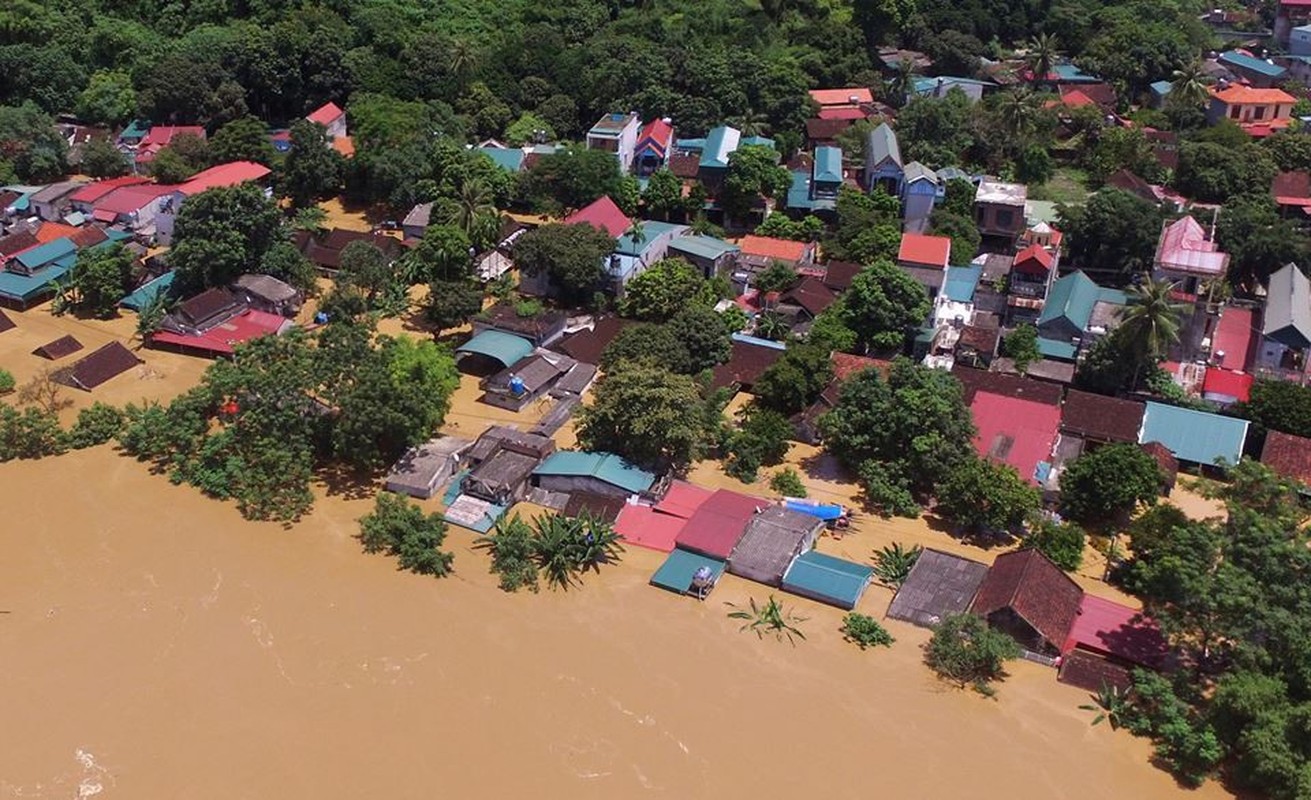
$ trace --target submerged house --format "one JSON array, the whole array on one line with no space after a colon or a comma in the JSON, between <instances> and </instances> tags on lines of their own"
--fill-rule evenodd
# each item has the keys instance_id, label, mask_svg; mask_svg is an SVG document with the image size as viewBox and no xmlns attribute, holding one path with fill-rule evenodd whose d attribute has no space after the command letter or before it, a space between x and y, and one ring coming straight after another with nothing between
<instances>
[{"instance_id":1,"label":"submerged house","mask_svg":"<svg viewBox=\"0 0 1311 800\"><path fill-rule=\"evenodd\" d=\"M1008 634L1024 649L1039 656L1054 659L1060 656L1069 633L1079 613L1085 592L1077 583L1039 551L1030 548L999 555L984 577L971 604L971 611L987 620L990 626Z\"/></svg>"},{"instance_id":2,"label":"submerged house","mask_svg":"<svg viewBox=\"0 0 1311 800\"><path fill-rule=\"evenodd\" d=\"M817 517L777 506L770 506L755 513L747 523L727 559L727 570L732 574L772 586L780 586L784 575L796 558L813 547L825 523Z\"/></svg>"},{"instance_id":3,"label":"submerged house","mask_svg":"<svg viewBox=\"0 0 1311 800\"><path fill-rule=\"evenodd\" d=\"M925 548L921 552L907 577L898 589L887 611L887 616L923 627L934 627L944 619L967 611L988 571L986 564L931 548Z\"/></svg>"},{"instance_id":4,"label":"submerged house","mask_svg":"<svg viewBox=\"0 0 1311 800\"><path fill-rule=\"evenodd\" d=\"M385 487L387 491L408 495L420 499L430 499L443 484L452 478L459 470L464 455L473 444L470 440L449 436L441 436L409 449L392 468L386 479Z\"/></svg>"},{"instance_id":5,"label":"submerged house","mask_svg":"<svg viewBox=\"0 0 1311 800\"><path fill-rule=\"evenodd\" d=\"M468 452L468 459L473 467L463 481L461 488L464 493L499 506L508 506L526 497L532 474L542 460L555 451L555 444L550 438L523 432L501 426L496 426L484 432Z\"/></svg>"},{"instance_id":6,"label":"submerged house","mask_svg":"<svg viewBox=\"0 0 1311 800\"><path fill-rule=\"evenodd\" d=\"M546 458L533 472L533 484L548 491L571 494L580 493L595 496L625 498L648 491L656 480L656 475L638 468L617 454L573 451L557 451Z\"/></svg>"},{"instance_id":7,"label":"submerged house","mask_svg":"<svg viewBox=\"0 0 1311 800\"><path fill-rule=\"evenodd\" d=\"M555 384L579 365L567 355L540 348L480 382L484 393L480 400L488 404L516 412L547 395Z\"/></svg>"}]
</instances>

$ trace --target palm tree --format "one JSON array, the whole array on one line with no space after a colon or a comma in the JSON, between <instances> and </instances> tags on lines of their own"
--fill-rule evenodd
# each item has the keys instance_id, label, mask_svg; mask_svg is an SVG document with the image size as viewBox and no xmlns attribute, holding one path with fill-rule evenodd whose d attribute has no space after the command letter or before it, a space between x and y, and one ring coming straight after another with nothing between
<instances>
[{"instance_id":1,"label":"palm tree","mask_svg":"<svg viewBox=\"0 0 1311 800\"><path fill-rule=\"evenodd\" d=\"M1040 96L1028 88L1018 88L1005 93L1000 100L998 107L998 114L1008 134L1014 139L1021 140L1027 137L1034 129L1041 111Z\"/></svg>"},{"instance_id":2,"label":"palm tree","mask_svg":"<svg viewBox=\"0 0 1311 800\"><path fill-rule=\"evenodd\" d=\"M919 545L908 548L904 548L899 542L895 542L890 546L886 546L874 552L874 575L880 583L891 588L897 588L905 581L922 551Z\"/></svg>"},{"instance_id":3,"label":"palm tree","mask_svg":"<svg viewBox=\"0 0 1311 800\"><path fill-rule=\"evenodd\" d=\"M1058 38L1054 34L1042 33L1033 37L1028 46L1027 64L1032 74L1032 82L1036 85L1040 83L1048 82L1050 74L1060 58L1061 53Z\"/></svg>"},{"instance_id":4,"label":"palm tree","mask_svg":"<svg viewBox=\"0 0 1311 800\"><path fill-rule=\"evenodd\" d=\"M784 316L772 311L761 314L756 323L755 330L755 335L761 338L777 341L782 340L790 332L790 327Z\"/></svg>"},{"instance_id":5,"label":"palm tree","mask_svg":"<svg viewBox=\"0 0 1311 800\"><path fill-rule=\"evenodd\" d=\"M1169 346L1178 340L1180 333L1180 317L1185 306L1172 300L1171 293L1177 284L1164 280L1159 281L1148 279L1141 284L1129 290L1129 304L1121 317L1120 330L1136 351L1135 386L1144 361L1164 355Z\"/></svg>"},{"instance_id":6,"label":"palm tree","mask_svg":"<svg viewBox=\"0 0 1311 800\"><path fill-rule=\"evenodd\" d=\"M460 90L463 91L471 75L476 71L478 64L478 53L475 47L468 41L464 39L456 39L451 43L448 53L448 64L450 71L455 77Z\"/></svg>"},{"instance_id":7,"label":"palm tree","mask_svg":"<svg viewBox=\"0 0 1311 800\"><path fill-rule=\"evenodd\" d=\"M488 231L488 219L495 220L498 215L491 190L481 181L475 178L463 180L460 186L455 203L451 208L446 221L462 230L474 245L481 247Z\"/></svg>"},{"instance_id":8,"label":"palm tree","mask_svg":"<svg viewBox=\"0 0 1311 800\"><path fill-rule=\"evenodd\" d=\"M771 593L767 603L759 604L753 598L749 598L749 607L743 608L731 603L726 604L738 610L728 613L728 618L746 620L740 631L753 631L762 639L765 633L773 633L780 642L784 637L795 646L795 639L806 639L798 625L807 620L786 609Z\"/></svg>"},{"instance_id":9,"label":"palm tree","mask_svg":"<svg viewBox=\"0 0 1311 800\"><path fill-rule=\"evenodd\" d=\"M767 116L753 110L748 111L732 119L731 124L738 128L744 136L764 136L769 130L769 121Z\"/></svg>"},{"instance_id":10,"label":"palm tree","mask_svg":"<svg viewBox=\"0 0 1311 800\"><path fill-rule=\"evenodd\" d=\"M640 245L646 241L646 235L644 225L641 220L633 221L628 233L635 245Z\"/></svg>"},{"instance_id":11,"label":"palm tree","mask_svg":"<svg viewBox=\"0 0 1311 800\"><path fill-rule=\"evenodd\" d=\"M887 83L887 96L885 100L891 105L899 107L906 103L912 90L915 73L913 61L908 57L903 57L898 63L893 75Z\"/></svg>"},{"instance_id":12,"label":"palm tree","mask_svg":"<svg viewBox=\"0 0 1311 800\"><path fill-rule=\"evenodd\" d=\"M1206 102L1208 97L1208 87L1207 76L1199 62L1192 62L1181 69L1173 70L1171 89L1169 96L1170 101L1179 103L1189 106L1200 106Z\"/></svg>"}]
</instances>

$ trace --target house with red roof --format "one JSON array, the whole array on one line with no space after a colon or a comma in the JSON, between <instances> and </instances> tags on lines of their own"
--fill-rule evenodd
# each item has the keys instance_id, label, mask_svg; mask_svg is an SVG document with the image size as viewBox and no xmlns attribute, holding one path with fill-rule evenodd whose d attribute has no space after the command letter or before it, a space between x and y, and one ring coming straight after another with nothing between
<instances>
[{"instance_id":1,"label":"house with red roof","mask_svg":"<svg viewBox=\"0 0 1311 800\"><path fill-rule=\"evenodd\" d=\"M155 225L155 237L160 244L170 245L177 212L186 199L211 189L232 187L247 183L258 183L266 181L271 172L268 168L255 162L239 161L214 166L199 173L180 185L172 187L168 197L160 206Z\"/></svg>"},{"instance_id":2,"label":"house with red roof","mask_svg":"<svg viewBox=\"0 0 1311 800\"><path fill-rule=\"evenodd\" d=\"M951 238L942 236L907 232L902 235L896 264L926 288L932 297L942 288L951 255Z\"/></svg>"},{"instance_id":3,"label":"house with red roof","mask_svg":"<svg viewBox=\"0 0 1311 800\"><path fill-rule=\"evenodd\" d=\"M171 197L174 186L144 183L118 187L91 203L91 215L94 220L109 225L120 225L130 230L140 232L152 232L159 211L166 199Z\"/></svg>"},{"instance_id":4,"label":"house with red roof","mask_svg":"<svg viewBox=\"0 0 1311 800\"><path fill-rule=\"evenodd\" d=\"M740 249L739 261L749 267L762 269L777 261L796 268L806 267L814 262L815 246L814 242L803 242L756 235L747 235L736 241Z\"/></svg>"},{"instance_id":5,"label":"house with red roof","mask_svg":"<svg viewBox=\"0 0 1311 800\"><path fill-rule=\"evenodd\" d=\"M1153 261L1153 279L1179 282L1179 291L1196 295L1200 281L1223 277L1226 273L1230 255L1220 250L1200 223L1192 217L1187 215L1176 220L1163 223Z\"/></svg>"},{"instance_id":6,"label":"house with red roof","mask_svg":"<svg viewBox=\"0 0 1311 800\"><path fill-rule=\"evenodd\" d=\"M175 138L180 135L191 135L202 139L206 139L206 132L203 126L153 126L136 147L135 160L138 165L149 163L160 150L172 143Z\"/></svg>"},{"instance_id":7,"label":"house with red roof","mask_svg":"<svg viewBox=\"0 0 1311 800\"><path fill-rule=\"evenodd\" d=\"M1058 680L1091 691L1101 691L1105 685L1125 690L1132 685L1132 672L1136 667L1159 671L1167 667L1170 656L1168 641L1156 623L1134 608L1100 597L1084 594L1061 649L1061 662Z\"/></svg>"},{"instance_id":8,"label":"house with red roof","mask_svg":"<svg viewBox=\"0 0 1311 800\"><path fill-rule=\"evenodd\" d=\"M1291 125L1291 112L1297 98L1278 88L1257 88L1223 81L1208 88L1210 99L1206 114L1208 123L1214 125L1226 119L1235 123L1252 137L1262 138Z\"/></svg>"},{"instance_id":9,"label":"house with red roof","mask_svg":"<svg viewBox=\"0 0 1311 800\"><path fill-rule=\"evenodd\" d=\"M674 127L668 118L651 120L638 132L633 163L633 173L640 177L649 176L665 164L672 150L674 135Z\"/></svg>"},{"instance_id":10,"label":"house with red roof","mask_svg":"<svg viewBox=\"0 0 1311 800\"><path fill-rule=\"evenodd\" d=\"M604 195L595 201L563 219L562 223L566 225L588 224L616 239L621 236L632 226L632 222L608 195Z\"/></svg>"},{"instance_id":11,"label":"house with red roof","mask_svg":"<svg viewBox=\"0 0 1311 800\"><path fill-rule=\"evenodd\" d=\"M1055 277L1059 250L1050 250L1035 242L1027 246L1016 255L1011 268L1008 289L1009 293L1022 297L1040 299L1045 298Z\"/></svg>"},{"instance_id":12,"label":"house with red roof","mask_svg":"<svg viewBox=\"0 0 1311 800\"><path fill-rule=\"evenodd\" d=\"M98 181L84 185L68 197L71 208L84 214L92 214L96 202L117 189L127 186L134 186L149 183L151 178L143 176L130 175L116 178Z\"/></svg>"},{"instance_id":13,"label":"house with red roof","mask_svg":"<svg viewBox=\"0 0 1311 800\"><path fill-rule=\"evenodd\" d=\"M843 88L811 90L809 94L817 107L816 118L820 120L852 122L867 118L876 112L875 102L871 90L866 87Z\"/></svg>"},{"instance_id":14,"label":"house with red roof","mask_svg":"<svg viewBox=\"0 0 1311 800\"><path fill-rule=\"evenodd\" d=\"M333 139L348 136L347 123L345 111L330 100L307 115L306 120L324 126L327 130L328 137Z\"/></svg>"},{"instance_id":15,"label":"house with red roof","mask_svg":"<svg viewBox=\"0 0 1311 800\"><path fill-rule=\"evenodd\" d=\"M1284 477L1311 487L1311 439L1272 430L1267 432L1261 455L1260 461Z\"/></svg>"},{"instance_id":16,"label":"house with red roof","mask_svg":"<svg viewBox=\"0 0 1311 800\"><path fill-rule=\"evenodd\" d=\"M759 510L770 506L769 501L721 488L709 496L685 522L675 539L676 547L708 557L723 560L727 560L742 537L748 524Z\"/></svg>"},{"instance_id":17,"label":"house with red roof","mask_svg":"<svg viewBox=\"0 0 1311 800\"><path fill-rule=\"evenodd\" d=\"M1279 172L1272 181L1271 193L1283 217L1304 220L1311 216L1311 173L1304 171Z\"/></svg>"}]
</instances>

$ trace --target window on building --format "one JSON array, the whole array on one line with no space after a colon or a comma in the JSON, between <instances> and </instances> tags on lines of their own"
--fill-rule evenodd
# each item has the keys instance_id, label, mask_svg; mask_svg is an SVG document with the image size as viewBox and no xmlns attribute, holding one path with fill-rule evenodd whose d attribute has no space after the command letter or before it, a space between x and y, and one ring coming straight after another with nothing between
<instances>
[{"instance_id":1,"label":"window on building","mask_svg":"<svg viewBox=\"0 0 1311 800\"><path fill-rule=\"evenodd\" d=\"M1229 108L1229 112L1228 116L1232 119L1239 119L1241 109L1237 106L1232 106Z\"/></svg>"},{"instance_id":2,"label":"window on building","mask_svg":"<svg viewBox=\"0 0 1311 800\"><path fill-rule=\"evenodd\" d=\"M1253 120L1260 120L1265 117L1266 107L1259 106L1253 109Z\"/></svg>"},{"instance_id":3,"label":"window on building","mask_svg":"<svg viewBox=\"0 0 1311 800\"><path fill-rule=\"evenodd\" d=\"M1009 229L1014 225L1014 212L1007 209L997 209L995 216L995 221L998 227Z\"/></svg>"}]
</instances>

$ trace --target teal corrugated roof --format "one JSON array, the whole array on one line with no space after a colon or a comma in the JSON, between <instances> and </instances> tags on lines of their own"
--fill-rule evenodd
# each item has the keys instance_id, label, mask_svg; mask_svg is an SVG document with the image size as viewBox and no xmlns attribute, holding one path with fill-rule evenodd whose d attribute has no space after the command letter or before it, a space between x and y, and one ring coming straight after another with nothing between
<instances>
[{"instance_id":1,"label":"teal corrugated roof","mask_svg":"<svg viewBox=\"0 0 1311 800\"><path fill-rule=\"evenodd\" d=\"M1128 304L1128 295L1123 291L1118 289L1106 288L1099 288L1097 300L1100 301L1122 306Z\"/></svg>"},{"instance_id":2,"label":"teal corrugated roof","mask_svg":"<svg viewBox=\"0 0 1311 800\"><path fill-rule=\"evenodd\" d=\"M125 241L132 238L132 234L127 231L114 229L110 229L105 232L110 243Z\"/></svg>"},{"instance_id":3,"label":"teal corrugated roof","mask_svg":"<svg viewBox=\"0 0 1311 800\"><path fill-rule=\"evenodd\" d=\"M1150 83L1150 89L1157 95L1163 97L1171 92L1173 88L1171 81L1162 80Z\"/></svg>"},{"instance_id":4,"label":"teal corrugated roof","mask_svg":"<svg viewBox=\"0 0 1311 800\"><path fill-rule=\"evenodd\" d=\"M1224 458L1230 465L1236 464L1241 456L1249 425L1249 421L1196 410L1171 406L1149 401L1146 406L1139 443L1159 442L1167 447L1182 461L1204 464L1215 464Z\"/></svg>"},{"instance_id":5,"label":"teal corrugated roof","mask_svg":"<svg viewBox=\"0 0 1311 800\"><path fill-rule=\"evenodd\" d=\"M479 151L485 155L504 170L511 172L517 172L521 170L525 157L524 152L518 148L509 149L486 147L479 147Z\"/></svg>"},{"instance_id":6,"label":"teal corrugated roof","mask_svg":"<svg viewBox=\"0 0 1311 800\"><path fill-rule=\"evenodd\" d=\"M53 262L69 254L76 252L77 246L68 237L62 237L18 254L16 258L18 262L28 269L35 269Z\"/></svg>"},{"instance_id":7,"label":"teal corrugated roof","mask_svg":"<svg viewBox=\"0 0 1311 800\"><path fill-rule=\"evenodd\" d=\"M761 136L748 136L740 138L739 146L761 146L776 149L776 144L774 139Z\"/></svg>"},{"instance_id":8,"label":"teal corrugated roof","mask_svg":"<svg viewBox=\"0 0 1311 800\"><path fill-rule=\"evenodd\" d=\"M1076 271L1055 281L1051 288L1038 321L1039 325L1061 318L1067 319L1079 330L1086 329L1094 305L1101 296L1101 289L1083 271Z\"/></svg>"},{"instance_id":9,"label":"teal corrugated roof","mask_svg":"<svg viewBox=\"0 0 1311 800\"><path fill-rule=\"evenodd\" d=\"M693 577L699 568L704 567L710 571L715 581L722 575L725 568L725 562L717 559L710 558L679 549L674 549L650 579L650 584L681 594L686 594L692 586Z\"/></svg>"},{"instance_id":10,"label":"teal corrugated roof","mask_svg":"<svg viewBox=\"0 0 1311 800\"><path fill-rule=\"evenodd\" d=\"M739 252L740 248L736 245L716 237L695 234L677 237L670 243L670 248L677 251L712 260L716 259L729 252Z\"/></svg>"},{"instance_id":11,"label":"teal corrugated roof","mask_svg":"<svg viewBox=\"0 0 1311 800\"><path fill-rule=\"evenodd\" d=\"M675 140L675 149L685 151L701 151L705 149L706 145L706 138L683 138Z\"/></svg>"},{"instance_id":12,"label":"teal corrugated roof","mask_svg":"<svg viewBox=\"0 0 1311 800\"><path fill-rule=\"evenodd\" d=\"M119 305L134 311L138 311L154 300L160 293L168 291L172 286L175 276L175 272L171 270L139 287L120 301Z\"/></svg>"},{"instance_id":13,"label":"teal corrugated roof","mask_svg":"<svg viewBox=\"0 0 1311 800\"><path fill-rule=\"evenodd\" d=\"M788 208L793 209L813 210L819 202L826 202L828 208L833 208L837 205L834 200L817 201L811 197L811 173L801 170L791 172L792 180L787 193L786 204Z\"/></svg>"},{"instance_id":14,"label":"teal corrugated roof","mask_svg":"<svg viewBox=\"0 0 1311 800\"><path fill-rule=\"evenodd\" d=\"M145 137L149 132L152 126L149 120L134 119L124 128L120 134L120 138L125 139L139 139Z\"/></svg>"},{"instance_id":15,"label":"teal corrugated roof","mask_svg":"<svg viewBox=\"0 0 1311 800\"><path fill-rule=\"evenodd\" d=\"M524 338L500 331L487 329L478 333L465 343L456 349L456 353L471 353L483 355L495 359L508 368L534 351L532 343Z\"/></svg>"},{"instance_id":16,"label":"teal corrugated roof","mask_svg":"<svg viewBox=\"0 0 1311 800\"><path fill-rule=\"evenodd\" d=\"M649 489L656 479L654 475L638 468L616 454L573 451L557 451L544 460L534 471L536 475L588 476L610 483L631 493L638 493Z\"/></svg>"},{"instance_id":17,"label":"teal corrugated roof","mask_svg":"<svg viewBox=\"0 0 1311 800\"><path fill-rule=\"evenodd\" d=\"M667 222L643 220L641 224L643 229L643 239L639 242L633 238L631 230L617 239L616 252L627 255L639 256L662 236L676 230L685 228L685 226Z\"/></svg>"},{"instance_id":18,"label":"teal corrugated roof","mask_svg":"<svg viewBox=\"0 0 1311 800\"><path fill-rule=\"evenodd\" d=\"M1072 64L1062 64L1054 67L1053 72L1057 75L1059 80L1069 82L1100 82L1099 78L1093 75L1083 72L1080 68Z\"/></svg>"},{"instance_id":19,"label":"teal corrugated roof","mask_svg":"<svg viewBox=\"0 0 1311 800\"><path fill-rule=\"evenodd\" d=\"M871 567L830 556L811 550L797 557L784 575L782 585L784 590L849 609L856 605L874 573Z\"/></svg>"},{"instance_id":20,"label":"teal corrugated roof","mask_svg":"<svg viewBox=\"0 0 1311 800\"><path fill-rule=\"evenodd\" d=\"M699 163L701 168L727 168L729 155L739 147L741 136L740 131L734 128L726 126L721 126L711 130L707 135Z\"/></svg>"},{"instance_id":21,"label":"teal corrugated roof","mask_svg":"<svg viewBox=\"0 0 1311 800\"><path fill-rule=\"evenodd\" d=\"M832 146L820 146L815 149L814 160L814 180L821 182L841 183L843 181L842 152L840 148Z\"/></svg>"},{"instance_id":22,"label":"teal corrugated roof","mask_svg":"<svg viewBox=\"0 0 1311 800\"><path fill-rule=\"evenodd\" d=\"M1286 73L1286 68L1265 61L1240 52L1231 50L1221 53L1218 60L1242 69L1249 70L1268 77L1275 78L1279 77Z\"/></svg>"},{"instance_id":23,"label":"teal corrugated roof","mask_svg":"<svg viewBox=\"0 0 1311 800\"><path fill-rule=\"evenodd\" d=\"M1074 361L1078 349L1071 343L1038 336L1037 343L1038 350L1044 357L1068 361Z\"/></svg>"},{"instance_id":24,"label":"teal corrugated roof","mask_svg":"<svg viewBox=\"0 0 1311 800\"><path fill-rule=\"evenodd\" d=\"M18 300L25 301L41 293L71 270L71 264L67 266L51 266L40 270L32 276L26 276L6 271L0 271L0 296Z\"/></svg>"},{"instance_id":25,"label":"teal corrugated roof","mask_svg":"<svg viewBox=\"0 0 1311 800\"><path fill-rule=\"evenodd\" d=\"M951 300L956 302L967 303L973 302L975 292L981 277L983 266L951 266L947 268L942 291Z\"/></svg>"}]
</instances>

